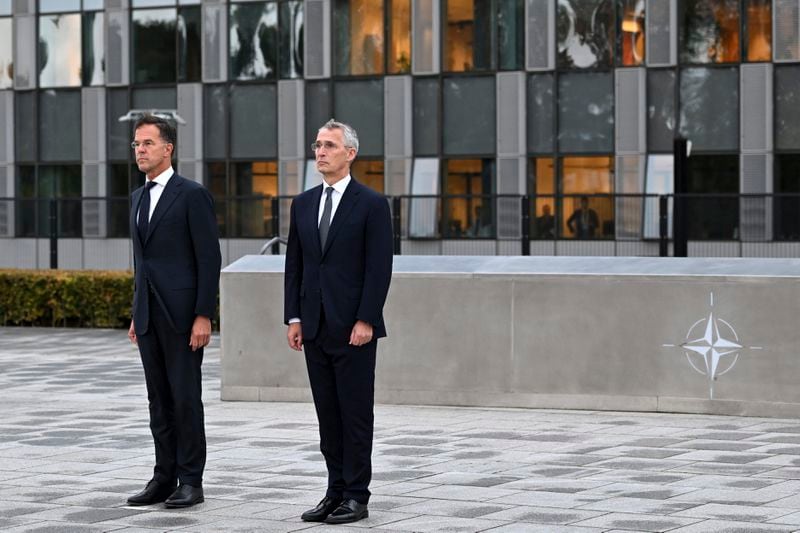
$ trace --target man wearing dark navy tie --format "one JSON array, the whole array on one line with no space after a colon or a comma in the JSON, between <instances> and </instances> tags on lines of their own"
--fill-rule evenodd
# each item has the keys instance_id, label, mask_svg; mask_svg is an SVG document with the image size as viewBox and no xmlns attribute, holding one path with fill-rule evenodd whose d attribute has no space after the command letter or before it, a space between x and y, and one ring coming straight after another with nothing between
<instances>
[{"instance_id":1,"label":"man wearing dark navy tie","mask_svg":"<svg viewBox=\"0 0 800 533\"><path fill-rule=\"evenodd\" d=\"M149 406L150 425L155 445L155 465L153 477L142 491L128 499L129 505L148 505L163 502L170 508L190 507L203 501L202 478L206 457L203 405L201 399L201 367L204 348L210 341L211 320L215 313L221 261L213 198L204 187L173 172L171 164L176 138L175 128L165 120L146 114L135 126L135 137L132 145L139 170L147 175L145 185L133 192L130 224L134 255L135 280L132 318L128 334L132 342L138 345L144 369Z\"/></svg>"},{"instance_id":2,"label":"man wearing dark navy tie","mask_svg":"<svg viewBox=\"0 0 800 533\"><path fill-rule=\"evenodd\" d=\"M358 151L358 137L352 126L331 120L321 127L313 144L317 168L323 176L322 184L296 197L292 204L285 268L285 317L289 347L299 351L304 349L310 383L319 424L320 446L328 470L328 488L325 496L316 507L302 514L303 521L339 524L357 521L367 517L370 492L375 368L377 339L386 335L382 311L390 284L393 258L391 216L386 199L353 179L349 169Z\"/></svg>"}]
</instances>

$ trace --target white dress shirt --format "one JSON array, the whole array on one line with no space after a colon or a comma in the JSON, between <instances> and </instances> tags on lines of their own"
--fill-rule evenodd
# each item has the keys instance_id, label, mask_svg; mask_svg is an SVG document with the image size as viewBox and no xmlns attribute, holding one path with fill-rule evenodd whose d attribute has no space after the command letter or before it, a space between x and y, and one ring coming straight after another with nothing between
<instances>
[{"instance_id":1,"label":"white dress shirt","mask_svg":"<svg viewBox=\"0 0 800 533\"><path fill-rule=\"evenodd\" d=\"M148 217L148 222L150 221L155 210L157 204L169 180L175 172L171 166L152 180L156 184L149 189L150 198L150 209ZM149 181L146 177L145 185ZM137 211L137 221L139 215ZM147 192L146 188L144 192Z\"/></svg>"},{"instance_id":2,"label":"white dress shirt","mask_svg":"<svg viewBox=\"0 0 800 533\"><path fill-rule=\"evenodd\" d=\"M351 176L349 174L331 186L326 183L323 178L323 187L318 214L318 228L321 223L323 213L326 194L326 189L332 187L334 191L331 196L332 200L331 222L332 222L335 214L344 192L351 180Z\"/></svg>"}]
</instances>

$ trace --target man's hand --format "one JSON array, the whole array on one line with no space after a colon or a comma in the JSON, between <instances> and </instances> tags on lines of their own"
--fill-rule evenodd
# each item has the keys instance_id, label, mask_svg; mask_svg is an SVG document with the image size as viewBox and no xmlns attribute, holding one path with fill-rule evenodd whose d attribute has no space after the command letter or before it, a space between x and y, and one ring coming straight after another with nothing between
<instances>
[{"instance_id":1,"label":"man's hand","mask_svg":"<svg viewBox=\"0 0 800 533\"><path fill-rule=\"evenodd\" d=\"M137 338L135 331L134 322L132 318L130 325L128 333L128 336L131 342L138 345Z\"/></svg>"},{"instance_id":2,"label":"man's hand","mask_svg":"<svg viewBox=\"0 0 800 533\"><path fill-rule=\"evenodd\" d=\"M303 343L301 322L295 322L289 324L287 334L287 338L289 347L297 351L301 351Z\"/></svg>"},{"instance_id":3,"label":"man's hand","mask_svg":"<svg viewBox=\"0 0 800 533\"><path fill-rule=\"evenodd\" d=\"M366 344L372 340L373 332L372 325L359 319L355 324L352 330L349 342L350 345L359 346Z\"/></svg>"},{"instance_id":4,"label":"man's hand","mask_svg":"<svg viewBox=\"0 0 800 533\"><path fill-rule=\"evenodd\" d=\"M189 345L193 352L200 348L204 347L209 344L211 336L211 323L210 318L198 315L195 319L192 327Z\"/></svg>"}]
</instances>

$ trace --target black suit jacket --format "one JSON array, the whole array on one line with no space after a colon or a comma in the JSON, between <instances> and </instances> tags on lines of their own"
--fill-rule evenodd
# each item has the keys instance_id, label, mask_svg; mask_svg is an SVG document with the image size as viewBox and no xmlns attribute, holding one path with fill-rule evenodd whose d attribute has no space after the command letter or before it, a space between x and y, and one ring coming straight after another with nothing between
<instances>
[{"instance_id":1,"label":"black suit jacket","mask_svg":"<svg viewBox=\"0 0 800 533\"><path fill-rule=\"evenodd\" d=\"M136 334L141 335L147 332L149 320L150 306L155 304L150 297L151 290L168 317L171 327L180 334L190 330L197 314L214 319L221 264L221 258L213 199L209 191L196 182L184 178L175 173L169 180L150 219L147 237L142 242L137 228L136 219L144 186L132 192L130 227L133 243L135 278L133 306L132 313Z\"/></svg>"},{"instance_id":2,"label":"black suit jacket","mask_svg":"<svg viewBox=\"0 0 800 533\"><path fill-rule=\"evenodd\" d=\"M291 218L286 255L285 272L285 322L294 317L301 318L303 339L314 339L319 329L320 311L324 309L326 323L331 336L342 341L349 340L352 329L358 319L373 325L373 338L385 337L386 333L382 312L391 280L393 253L393 237L389 207L387 199L352 179L343 195L332 220L324 250L321 249L317 221L323 186L317 186L297 196L291 205Z\"/></svg>"}]
</instances>

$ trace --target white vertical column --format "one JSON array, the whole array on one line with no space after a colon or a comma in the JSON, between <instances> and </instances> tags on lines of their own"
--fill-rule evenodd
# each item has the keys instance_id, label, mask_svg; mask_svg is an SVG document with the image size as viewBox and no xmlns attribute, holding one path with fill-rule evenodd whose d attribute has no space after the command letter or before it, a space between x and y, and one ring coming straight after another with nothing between
<instances>
[{"instance_id":1,"label":"white vertical column","mask_svg":"<svg viewBox=\"0 0 800 533\"><path fill-rule=\"evenodd\" d=\"M15 195L15 170L14 163L15 159L14 148L14 94L13 90L0 91L0 198L6 198L10 200L0 200L0 237L13 237L15 233L15 227L14 204L13 199Z\"/></svg>"},{"instance_id":2,"label":"white vertical column","mask_svg":"<svg viewBox=\"0 0 800 533\"><path fill-rule=\"evenodd\" d=\"M525 155L527 143L526 138L526 78L524 72L505 72L496 74L496 124L497 178L496 193L500 195L520 195L526 193L525 176L526 166ZM497 202L496 225L498 238L519 238L521 234L521 204L518 198L500 198Z\"/></svg>"},{"instance_id":3,"label":"white vertical column","mask_svg":"<svg viewBox=\"0 0 800 533\"><path fill-rule=\"evenodd\" d=\"M86 197L100 197L107 196L107 185L106 124L106 89L101 87L82 88L81 95L81 121L82 195ZM100 200L85 200L82 207L83 221L83 235L89 237L105 237L107 233L107 203Z\"/></svg>"},{"instance_id":4,"label":"white vertical column","mask_svg":"<svg viewBox=\"0 0 800 533\"><path fill-rule=\"evenodd\" d=\"M177 144L178 170L180 174L200 183L204 183L203 146L203 87L201 83L187 83L177 85L177 109L179 116L183 118L186 123L177 125Z\"/></svg>"}]
</instances>

